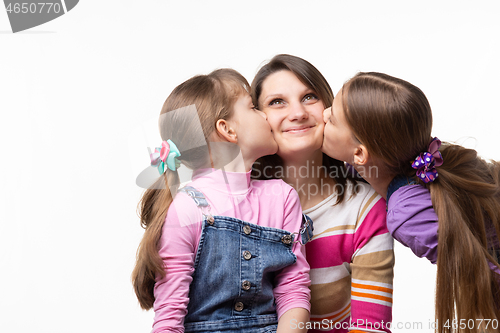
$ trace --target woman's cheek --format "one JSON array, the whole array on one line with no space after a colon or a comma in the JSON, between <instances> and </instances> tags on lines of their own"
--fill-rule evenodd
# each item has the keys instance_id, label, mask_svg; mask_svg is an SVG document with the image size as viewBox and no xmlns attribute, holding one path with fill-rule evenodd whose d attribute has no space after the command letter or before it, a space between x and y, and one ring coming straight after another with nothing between
<instances>
[{"instance_id":1,"label":"woman's cheek","mask_svg":"<svg viewBox=\"0 0 500 333\"><path fill-rule=\"evenodd\" d=\"M327 122L326 124L324 123L321 125L323 128L322 127L323 135L326 135L326 132L329 131L328 124Z\"/></svg>"},{"instance_id":2,"label":"woman's cheek","mask_svg":"<svg viewBox=\"0 0 500 333\"><path fill-rule=\"evenodd\" d=\"M324 140L326 141L330 141L328 140L331 136L332 130L332 125L328 123L326 125L325 123L324 130Z\"/></svg>"},{"instance_id":3,"label":"woman's cheek","mask_svg":"<svg viewBox=\"0 0 500 333\"><path fill-rule=\"evenodd\" d=\"M278 128L276 119L272 118L274 117L267 116L267 121L273 132L274 135L277 132Z\"/></svg>"}]
</instances>

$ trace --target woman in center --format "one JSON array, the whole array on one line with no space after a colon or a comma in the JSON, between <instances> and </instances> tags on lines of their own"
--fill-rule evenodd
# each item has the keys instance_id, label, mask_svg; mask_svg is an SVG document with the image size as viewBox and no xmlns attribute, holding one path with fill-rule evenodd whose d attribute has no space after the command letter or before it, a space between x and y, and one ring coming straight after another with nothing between
<instances>
[{"instance_id":1,"label":"woman in center","mask_svg":"<svg viewBox=\"0 0 500 333\"><path fill-rule=\"evenodd\" d=\"M372 187L353 174L353 169L345 166L343 162L331 158L321 152L324 127L323 110L331 106L333 101L333 92L323 75L310 63L298 57L282 54L274 57L258 71L252 83L252 99L261 111L265 112L279 148L277 154L259 159L254 166L252 177L262 179L281 178L297 190L303 210L314 222L314 237L306 246L307 259L311 267L311 319L309 332L390 332L390 323L392 319L392 290L394 261L393 240L386 227L386 204L384 199L374 191Z\"/></svg>"}]
</instances>

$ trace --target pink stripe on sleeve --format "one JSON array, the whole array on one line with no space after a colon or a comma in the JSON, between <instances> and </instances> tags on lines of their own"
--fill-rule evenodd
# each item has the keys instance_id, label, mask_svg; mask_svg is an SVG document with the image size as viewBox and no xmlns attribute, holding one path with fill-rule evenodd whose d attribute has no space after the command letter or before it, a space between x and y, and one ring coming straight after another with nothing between
<instances>
[{"instance_id":1,"label":"pink stripe on sleeve","mask_svg":"<svg viewBox=\"0 0 500 333\"><path fill-rule=\"evenodd\" d=\"M372 237L383 234L388 232L387 226L385 222L386 218L386 204L384 199L380 199L370 210L356 232L355 231L356 236L354 241L355 251L363 247ZM384 224L379 222L384 221Z\"/></svg>"},{"instance_id":2,"label":"pink stripe on sleeve","mask_svg":"<svg viewBox=\"0 0 500 333\"><path fill-rule=\"evenodd\" d=\"M352 244L353 234L342 234L340 235L336 235L318 238L311 241L307 246L307 250L306 255L311 269L328 267L340 265L344 262L350 262L353 251ZM335 251L326 251L323 249L335 249ZM321 253L321 256L316 254Z\"/></svg>"}]
</instances>

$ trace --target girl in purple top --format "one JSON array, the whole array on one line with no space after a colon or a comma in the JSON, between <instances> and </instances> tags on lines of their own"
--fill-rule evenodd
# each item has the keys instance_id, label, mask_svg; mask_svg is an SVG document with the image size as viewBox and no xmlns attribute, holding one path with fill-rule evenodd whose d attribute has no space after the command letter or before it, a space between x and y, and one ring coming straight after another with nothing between
<instances>
[{"instance_id":1,"label":"girl in purple top","mask_svg":"<svg viewBox=\"0 0 500 333\"><path fill-rule=\"evenodd\" d=\"M431 137L432 119L431 108L423 92L415 86L403 80L380 73L359 73L343 85L334 101L333 106L324 111L325 129L323 151L332 157L349 163L388 201L387 216L388 229L397 240L409 247L418 257L425 257L433 263L437 263L436 314L438 321L438 332L450 332L453 327L453 319L458 318L454 325L461 332L497 331L500 312L499 266L498 262L500 221L500 163L482 160L474 150L449 143L441 143L439 139Z\"/></svg>"},{"instance_id":2,"label":"girl in purple top","mask_svg":"<svg viewBox=\"0 0 500 333\"><path fill-rule=\"evenodd\" d=\"M132 276L135 291L142 309L154 308L155 316L152 332L269 333L304 332L310 309L309 266L305 258L304 235L311 237L310 230L302 227L303 218L297 193L281 180L259 181L250 179L251 167L257 158L276 152L277 147L264 113L254 107L249 92L249 84L239 73L230 69L219 69L207 75L195 76L175 88L164 104L160 118L160 132L163 139L162 146L151 154L153 169L160 178L145 192L140 205L141 223L146 230L137 254L137 262ZM180 190L178 169L181 163L193 170L193 181Z\"/></svg>"}]
</instances>

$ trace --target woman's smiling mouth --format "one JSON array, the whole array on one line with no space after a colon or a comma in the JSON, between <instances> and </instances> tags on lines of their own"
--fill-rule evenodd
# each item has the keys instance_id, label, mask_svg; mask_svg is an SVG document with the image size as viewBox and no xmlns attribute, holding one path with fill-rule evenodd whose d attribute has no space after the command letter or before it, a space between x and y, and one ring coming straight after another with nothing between
<instances>
[{"instance_id":1,"label":"woman's smiling mouth","mask_svg":"<svg viewBox=\"0 0 500 333\"><path fill-rule=\"evenodd\" d=\"M288 133L292 134L301 133L307 132L310 129L316 126L317 125L306 125L304 126L297 126L288 128L284 130L283 129L283 133Z\"/></svg>"}]
</instances>

